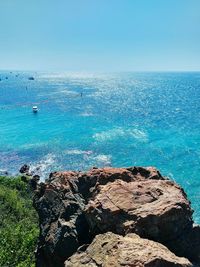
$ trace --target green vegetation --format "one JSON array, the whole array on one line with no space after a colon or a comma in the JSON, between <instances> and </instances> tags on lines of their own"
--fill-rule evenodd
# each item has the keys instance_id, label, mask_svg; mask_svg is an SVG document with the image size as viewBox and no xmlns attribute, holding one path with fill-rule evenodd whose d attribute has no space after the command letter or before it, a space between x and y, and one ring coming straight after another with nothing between
<instances>
[{"instance_id":1,"label":"green vegetation","mask_svg":"<svg viewBox=\"0 0 200 267\"><path fill-rule=\"evenodd\" d=\"M38 220L37 214L32 206L32 198L28 183L21 181L21 177L0 177L0 267L35 267L34 251L36 247L37 238L39 233Z\"/></svg>"}]
</instances>

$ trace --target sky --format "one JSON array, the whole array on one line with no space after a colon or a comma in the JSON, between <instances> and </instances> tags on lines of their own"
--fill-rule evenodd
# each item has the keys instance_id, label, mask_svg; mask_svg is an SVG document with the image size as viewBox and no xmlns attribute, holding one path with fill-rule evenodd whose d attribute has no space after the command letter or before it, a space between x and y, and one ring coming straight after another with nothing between
<instances>
[{"instance_id":1,"label":"sky","mask_svg":"<svg viewBox=\"0 0 200 267\"><path fill-rule=\"evenodd\" d=\"M200 71L200 0L0 0L0 70L10 70L75 71L178 71Z\"/></svg>"}]
</instances>

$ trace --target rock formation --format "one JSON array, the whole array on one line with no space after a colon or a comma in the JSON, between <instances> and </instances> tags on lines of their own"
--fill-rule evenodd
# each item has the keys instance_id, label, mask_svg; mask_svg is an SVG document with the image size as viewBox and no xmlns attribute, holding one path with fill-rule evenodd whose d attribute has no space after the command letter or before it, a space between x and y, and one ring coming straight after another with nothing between
<instances>
[{"instance_id":1,"label":"rock formation","mask_svg":"<svg viewBox=\"0 0 200 267\"><path fill-rule=\"evenodd\" d=\"M37 260L37 267L63 267L65 261L65 266L83 266L83 262L88 258L87 266L133 266L137 267L144 266L192 266L189 261L179 257L186 257L192 262L200 263L200 226L193 226L191 206L183 189L175 183L164 177L154 168L131 167L133 168L106 168L102 169L94 168L87 172L59 172L51 173L48 180L35 186L34 205L39 215L40 225L40 234L36 256ZM110 241L106 250L98 248L103 240L110 239L120 244L116 249ZM80 247L92 243L84 252L79 253ZM130 250L130 255L121 253L120 248L126 251ZM107 254L115 256L108 258L109 263L105 260ZM95 256L101 262L96 264Z\"/></svg>"},{"instance_id":2,"label":"rock formation","mask_svg":"<svg viewBox=\"0 0 200 267\"><path fill-rule=\"evenodd\" d=\"M19 172L22 174L26 174L29 175L30 166L26 164L25 164L20 168Z\"/></svg>"},{"instance_id":3,"label":"rock formation","mask_svg":"<svg viewBox=\"0 0 200 267\"><path fill-rule=\"evenodd\" d=\"M164 246L159 243L145 239L141 238L135 234L129 234L124 237L108 232L105 234L97 235L94 240L84 252L80 251L77 252L70 258L65 262L65 267L91 267L89 266L98 267L98 266L113 267L127 266L148 267L165 266L188 267L193 265L187 260L188 259L177 257Z\"/></svg>"}]
</instances>

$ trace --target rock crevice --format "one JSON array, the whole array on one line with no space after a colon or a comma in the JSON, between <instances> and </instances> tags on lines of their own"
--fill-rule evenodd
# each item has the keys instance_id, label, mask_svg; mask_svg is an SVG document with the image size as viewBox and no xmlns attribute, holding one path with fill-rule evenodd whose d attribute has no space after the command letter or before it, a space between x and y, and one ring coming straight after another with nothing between
<instances>
[{"instance_id":1,"label":"rock crevice","mask_svg":"<svg viewBox=\"0 0 200 267\"><path fill-rule=\"evenodd\" d=\"M94 168L87 172L57 172L51 173L49 179L44 183L40 183L35 187L34 206L39 214L40 234L36 256L37 260L37 267L46 267L81 266L149 266L193 266L191 262L200 264L200 226L193 226L191 205L183 189L175 183L164 177L153 167L132 167L128 168ZM130 258L120 251L131 251ZM86 244L90 244L84 252L80 250L86 247ZM100 244L102 249L98 252Z\"/></svg>"}]
</instances>

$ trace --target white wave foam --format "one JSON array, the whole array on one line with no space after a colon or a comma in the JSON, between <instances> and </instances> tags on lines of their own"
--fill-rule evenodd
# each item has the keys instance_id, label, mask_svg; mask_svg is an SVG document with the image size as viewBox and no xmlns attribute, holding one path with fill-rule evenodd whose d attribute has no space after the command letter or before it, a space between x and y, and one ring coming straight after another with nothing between
<instances>
[{"instance_id":1,"label":"white wave foam","mask_svg":"<svg viewBox=\"0 0 200 267\"><path fill-rule=\"evenodd\" d=\"M80 116L87 117L93 116L95 115L91 112L84 112L80 114Z\"/></svg>"},{"instance_id":2,"label":"white wave foam","mask_svg":"<svg viewBox=\"0 0 200 267\"><path fill-rule=\"evenodd\" d=\"M143 131L136 129L131 129L133 130L129 129L127 132L135 138L143 141L148 141L148 137L147 133L146 133Z\"/></svg>"},{"instance_id":3,"label":"white wave foam","mask_svg":"<svg viewBox=\"0 0 200 267\"><path fill-rule=\"evenodd\" d=\"M35 143L27 143L22 145L21 147L24 149L30 149L35 148L39 149L40 148L48 145L48 143L46 142L39 142Z\"/></svg>"},{"instance_id":4,"label":"white wave foam","mask_svg":"<svg viewBox=\"0 0 200 267\"><path fill-rule=\"evenodd\" d=\"M148 136L145 132L134 128L135 129L129 128L131 129L126 129L119 127L118 128L114 128L110 130L106 131L103 131L99 133L94 134L93 137L96 141L101 142L110 141L117 138L133 138L143 142L147 142L148 140Z\"/></svg>"},{"instance_id":5,"label":"white wave foam","mask_svg":"<svg viewBox=\"0 0 200 267\"><path fill-rule=\"evenodd\" d=\"M31 164L30 167L30 171L39 175L40 175L40 178L43 182L46 177L46 176L51 170L52 165L55 165L56 158L55 155L51 154L47 154L44 158L37 162Z\"/></svg>"},{"instance_id":6,"label":"white wave foam","mask_svg":"<svg viewBox=\"0 0 200 267\"><path fill-rule=\"evenodd\" d=\"M86 150L85 151L83 150L71 149L73 150L68 150L64 151L65 154L70 155L91 155L93 152L94 151Z\"/></svg>"},{"instance_id":7,"label":"white wave foam","mask_svg":"<svg viewBox=\"0 0 200 267\"><path fill-rule=\"evenodd\" d=\"M111 155L100 154L96 156L95 155L94 159L97 163L97 165L110 166L111 164Z\"/></svg>"}]
</instances>

